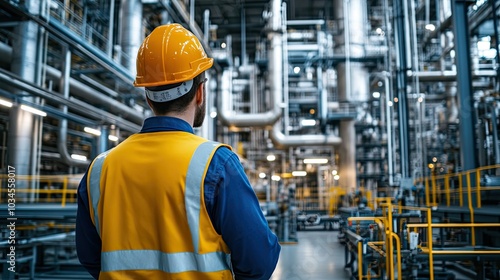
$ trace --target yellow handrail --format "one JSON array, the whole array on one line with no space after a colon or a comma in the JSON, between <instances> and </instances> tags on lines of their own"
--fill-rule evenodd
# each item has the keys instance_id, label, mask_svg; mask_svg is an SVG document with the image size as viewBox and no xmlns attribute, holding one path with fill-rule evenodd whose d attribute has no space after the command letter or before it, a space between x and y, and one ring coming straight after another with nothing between
<instances>
[{"instance_id":1,"label":"yellow handrail","mask_svg":"<svg viewBox=\"0 0 500 280\"><path fill-rule=\"evenodd\" d=\"M417 224L418 223L407 224L408 236L412 229L423 228L427 228L427 248L420 246L421 251L429 255L429 270L433 272L433 255L443 255L448 254L452 255L469 254L500 254L500 250L433 250L433 246L432 231L435 228L471 228L472 240L471 239L472 246L475 246L475 240L474 229L477 227L500 227L500 223L473 223L475 222L467 223L432 223L431 217L431 213L430 208L427 212L427 223ZM429 277L432 280L435 278L432 272Z\"/></svg>"},{"instance_id":2,"label":"yellow handrail","mask_svg":"<svg viewBox=\"0 0 500 280\"><path fill-rule=\"evenodd\" d=\"M74 198L76 198L78 184L83 176L83 174L65 175L22 175L16 174L15 179L16 188L15 189L16 194L28 194L29 197L25 196L16 196L18 203L29 203L52 202L56 201L61 203L62 208L69 202L75 202ZM0 203L5 203L5 193L7 193L9 189L7 187L8 174L0 174ZM40 194L44 194L46 197L40 197ZM42 186L42 188L37 186Z\"/></svg>"}]
</instances>

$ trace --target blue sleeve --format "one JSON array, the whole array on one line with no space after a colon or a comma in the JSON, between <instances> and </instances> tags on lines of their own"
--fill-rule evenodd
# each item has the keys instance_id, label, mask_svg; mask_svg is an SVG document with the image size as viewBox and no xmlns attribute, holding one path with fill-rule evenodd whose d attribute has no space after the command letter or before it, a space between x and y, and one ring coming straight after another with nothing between
<instances>
[{"instance_id":1,"label":"blue sleeve","mask_svg":"<svg viewBox=\"0 0 500 280\"><path fill-rule=\"evenodd\" d=\"M210 196L205 198L210 217L215 229L219 232L231 251L232 266L236 280L255 279L270 279L278 261L281 247L276 236L270 229L261 209L255 193L236 154L228 149L222 148L216 152L209 168L210 179L205 180L205 195Z\"/></svg>"},{"instance_id":2,"label":"blue sleeve","mask_svg":"<svg viewBox=\"0 0 500 280\"><path fill-rule=\"evenodd\" d=\"M88 200L87 187L87 174L85 174L80 183L78 189L78 203L76 223L76 244L77 254L80 262L95 279L98 279L101 268L101 240L94 225L91 220Z\"/></svg>"}]
</instances>

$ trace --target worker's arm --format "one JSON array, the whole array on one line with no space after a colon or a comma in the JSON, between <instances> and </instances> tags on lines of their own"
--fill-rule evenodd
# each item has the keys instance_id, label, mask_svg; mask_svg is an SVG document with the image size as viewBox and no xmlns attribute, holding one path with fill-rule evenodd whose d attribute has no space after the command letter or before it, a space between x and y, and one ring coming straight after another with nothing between
<instances>
[{"instance_id":1,"label":"worker's arm","mask_svg":"<svg viewBox=\"0 0 500 280\"><path fill-rule=\"evenodd\" d=\"M209 176L205 182L205 195L210 196L204 200L209 201L207 207L215 229L220 233L231 251L232 268L237 280L250 279L269 279L275 269L281 249L276 236L270 229L259 205L258 200L238 158L234 153L225 148L219 148L210 167L217 165L216 176ZM219 180L215 182L209 180Z\"/></svg>"},{"instance_id":2,"label":"worker's arm","mask_svg":"<svg viewBox=\"0 0 500 280\"><path fill-rule=\"evenodd\" d=\"M101 240L93 223L90 217L89 203L87 189L87 174L82 179L78 188L78 206L76 224L76 244L77 254L80 262L95 279L98 279L101 267Z\"/></svg>"}]
</instances>

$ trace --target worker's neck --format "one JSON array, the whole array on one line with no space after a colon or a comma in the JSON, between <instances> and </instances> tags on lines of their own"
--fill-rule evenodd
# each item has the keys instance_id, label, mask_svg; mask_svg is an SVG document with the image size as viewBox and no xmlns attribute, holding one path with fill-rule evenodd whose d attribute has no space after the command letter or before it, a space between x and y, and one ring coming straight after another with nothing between
<instances>
[{"instance_id":1,"label":"worker's neck","mask_svg":"<svg viewBox=\"0 0 500 280\"><path fill-rule=\"evenodd\" d=\"M195 112L194 108L189 108L184 111L180 113L181 112L170 112L166 114L162 115L156 115L159 116L164 116L173 117L181 119L185 121L191 125L192 128L194 123L194 118Z\"/></svg>"}]
</instances>

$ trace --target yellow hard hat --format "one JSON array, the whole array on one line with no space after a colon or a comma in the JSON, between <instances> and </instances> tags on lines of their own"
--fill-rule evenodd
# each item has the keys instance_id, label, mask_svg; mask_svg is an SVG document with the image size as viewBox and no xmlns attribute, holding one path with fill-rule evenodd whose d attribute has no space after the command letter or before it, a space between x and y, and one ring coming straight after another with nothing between
<instances>
[{"instance_id":1,"label":"yellow hard hat","mask_svg":"<svg viewBox=\"0 0 500 280\"><path fill-rule=\"evenodd\" d=\"M188 30L179 24L174 23L156 27L144 40L138 52L136 65L137 69L137 75L133 85L136 87L149 87L166 85L184 82L192 79L213 66L213 58L208 58L198 38Z\"/></svg>"}]
</instances>

